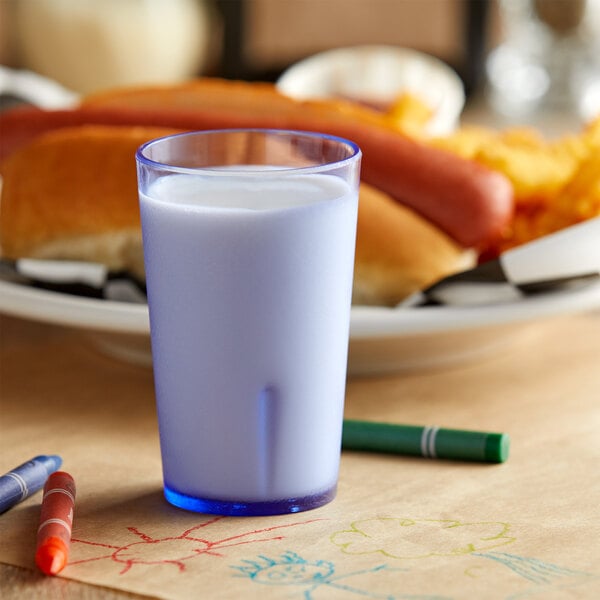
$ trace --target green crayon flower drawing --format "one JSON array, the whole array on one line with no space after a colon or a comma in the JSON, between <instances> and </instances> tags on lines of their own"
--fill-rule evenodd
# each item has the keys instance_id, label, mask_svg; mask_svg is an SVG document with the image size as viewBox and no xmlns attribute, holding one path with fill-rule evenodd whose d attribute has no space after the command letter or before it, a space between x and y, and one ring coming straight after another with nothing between
<instances>
[{"instance_id":1,"label":"green crayon flower drawing","mask_svg":"<svg viewBox=\"0 0 600 600\"><path fill-rule=\"evenodd\" d=\"M376 517L352 522L349 529L336 532L330 538L332 543L341 548L342 552L355 555L380 554L386 557L398 559L419 559L438 556L458 556L488 550L513 543L516 539L509 535L510 524L502 522L463 522L456 520L419 519L384 517Z\"/></svg>"}]
</instances>

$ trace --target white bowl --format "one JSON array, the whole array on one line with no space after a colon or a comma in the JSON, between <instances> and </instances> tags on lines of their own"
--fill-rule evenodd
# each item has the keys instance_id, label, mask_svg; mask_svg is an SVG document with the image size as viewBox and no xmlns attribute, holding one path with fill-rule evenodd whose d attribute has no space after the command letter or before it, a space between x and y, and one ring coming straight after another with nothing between
<instances>
[{"instance_id":1,"label":"white bowl","mask_svg":"<svg viewBox=\"0 0 600 600\"><path fill-rule=\"evenodd\" d=\"M395 46L365 45L330 50L311 56L289 67L278 80L276 85L281 93L297 99L311 99L333 97L342 97L376 105L389 104L405 91L411 92L421 98L433 110L433 116L427 126L428 133L436 135L447 134L456 128L465 102L464 88L460 78L453 69L439 59L415 50Z\"/></svg>"}]
</instances>

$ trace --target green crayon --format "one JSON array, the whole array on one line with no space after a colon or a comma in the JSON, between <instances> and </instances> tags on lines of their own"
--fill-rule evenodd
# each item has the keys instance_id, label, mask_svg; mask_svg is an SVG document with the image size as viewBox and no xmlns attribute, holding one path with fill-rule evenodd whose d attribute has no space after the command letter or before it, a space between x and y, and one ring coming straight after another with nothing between
<instances>
[{"instance_id":1,"label":"green crayon","mask_svg":"<svg viewBox=\"0 0 600 600\"><path fill-rule=\"evenodd\" d=\"M424 426L402 425L352 420L344 420L342 440L342 449L354 450L448 459L501 463L508 459L510 440L508 434L471 431Z\"/></svg>"}]
</instances>

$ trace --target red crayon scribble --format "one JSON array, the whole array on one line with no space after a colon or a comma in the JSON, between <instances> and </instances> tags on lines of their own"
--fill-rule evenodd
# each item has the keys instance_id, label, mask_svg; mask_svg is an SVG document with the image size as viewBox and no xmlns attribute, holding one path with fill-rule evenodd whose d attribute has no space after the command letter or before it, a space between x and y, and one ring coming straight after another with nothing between
<instances>
[{"instance_id":1,"label":"red crayon scribble","mask_svg":"<svg viewBox=\"0 0 600 600\"><path fill-rule=\"evenodd\" d=\"M215 540L211 540L194 533L222 520L227 517L219 516L186 530L181 535L155 539L140 531L135 527L127 527L128 531L134 534L139 540L123 546L118 546L72 538L72 544L79 543L108 549L113 551L96 557L81 560L70 561L69 566L105 559L109 559L124 565L119 574L121 575L129 571L134 564L172 564L178 567L180 572L185 570L184 561L203 555L223 557L222 549L240 545L279 540L285 539L284 535L278 535L248 539L249 536L267 534L276 530L312 523L324 519L316 519L295 523L254 530L228 537Z\"/></svg>"}]
</instances>

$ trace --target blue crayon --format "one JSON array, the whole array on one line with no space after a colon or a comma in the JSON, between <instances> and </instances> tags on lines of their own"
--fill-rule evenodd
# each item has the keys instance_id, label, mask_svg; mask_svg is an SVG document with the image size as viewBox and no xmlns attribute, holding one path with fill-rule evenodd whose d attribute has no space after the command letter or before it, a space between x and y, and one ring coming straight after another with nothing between
<instances>
[{"instance_id":1,"label":"blue crayon","mask_svg":"<svg viewBox=\"0 0 600 600\"><path fill-rule=\"evenodd\" d=\"M62 463L61 457L54 455L40 455L17 467L6 474L0 477L0 513L4 512L16 504L22 501L43 487L50 474L58 470Z\"/></svg>"}]
</instances>

